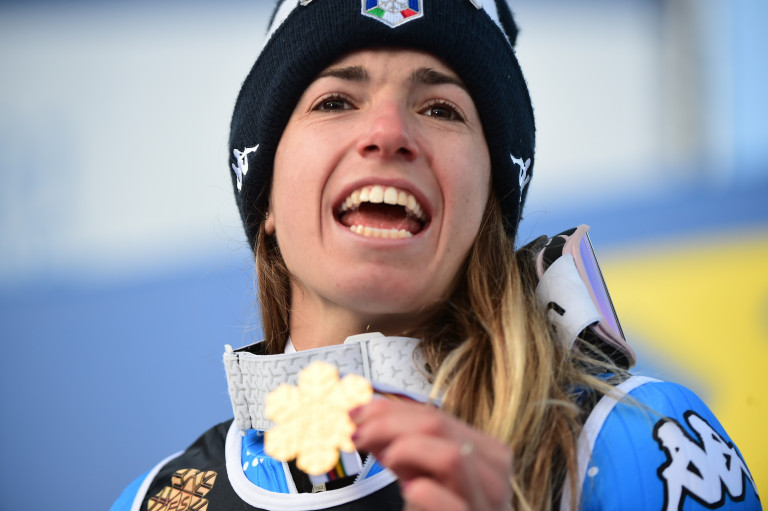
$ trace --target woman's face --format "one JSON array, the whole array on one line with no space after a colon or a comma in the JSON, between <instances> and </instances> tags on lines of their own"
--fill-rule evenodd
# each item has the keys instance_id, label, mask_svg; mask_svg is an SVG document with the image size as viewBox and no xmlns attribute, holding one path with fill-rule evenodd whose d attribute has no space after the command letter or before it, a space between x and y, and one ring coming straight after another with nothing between
<instances>
[{"instance_id":1,"label":"woman's face","mask_svg":"<svg viewBox=\"0 0 768 511\"><path fill-rule=\"evenodd\" d=\"M294 278L291 312L292 322L328 321L335 312L387 333L418 325L426 312L451 292L456 276L477 234L490 188L490 158L478 113L461 80L451 69L430 54L409 50L378 49L354 52L324 70L305 91L292 114L277 149L266 230L275 236L288 269Z\"/></svg>"}]
</instances>

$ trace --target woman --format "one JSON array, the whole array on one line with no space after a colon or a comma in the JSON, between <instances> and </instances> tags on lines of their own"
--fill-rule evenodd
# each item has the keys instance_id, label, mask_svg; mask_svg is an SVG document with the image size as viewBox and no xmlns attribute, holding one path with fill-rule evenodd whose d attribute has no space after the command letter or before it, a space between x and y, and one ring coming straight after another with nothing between
<instances>
[{"instance_id":1,"label":"woman","mask_svg":"<svg viewBox=\"0 0 768 511\"><path fill-rule=\"evenodd\" d=\"M514 237L533 168L534 128L530 99L514 53L516 27L505 1L447 0L376 1L370 0L285 0L278 4L264 46L239 95L232 121L230 165L237 203L256 258L265 341L224 355L236 421L213 427L184 453L165 461L130 487L112 509L312 509L535 509L590 507L676 507L718 504L760 506L748 469L711 413L687 390L667 384L631 379L621 364L634 361L631 350L621 344L611 359L595 344L578 340L576 349L553 338L545 309L535 301L535 249L514 250ZM292 463L280 463L263 453L263 431L271 427L263 412L264 394L282 381L295 381L296 371L317 357L334 362L342 372L358 372L413 399L378 399L349 413L357 427L353 440L359 452L343 454L350 471L309 478ZM730 462L712 461L681 425L717 439ZM674 473L683 461L679 451L699 461L694 472L706 485ZM614 385L622 385L634 400L632 407L611 401ZM430 392L441 407L410 402ZM595 430L601 435L584 445L585 434ZM638 428L630 434L612 423ZM616 478L616 463L629 478ZM652 461L642 456L652 446Z\"/></svg>"}]
</instances>

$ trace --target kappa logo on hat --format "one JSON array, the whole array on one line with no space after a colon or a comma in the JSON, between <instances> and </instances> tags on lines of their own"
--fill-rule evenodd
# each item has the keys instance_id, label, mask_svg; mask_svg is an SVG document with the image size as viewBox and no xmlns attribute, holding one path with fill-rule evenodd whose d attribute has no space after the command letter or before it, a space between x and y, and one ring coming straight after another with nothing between
<instances>
[{"instance_id":1,"label":"kappa logo on hat","mask_svg":"<svg viewBox=\"0 0 768 511\"><path fill-rule=\"evenodd\" d=\"M521 158L517 158L513 155L510 154L513 163L519 167L519 202L522 202L523 191L530 181L531 177L528 171L531 163L531 159L524 160Z\"/></svg>"},{"instance_id":2,"label":"kappa logo on hat","mask_svg":"<svg viewBox=\"0 0 768 511\"><path fill-rule=\"evenodd\" d=\"M408 22L422 17L424 13L423 9L422 0L362 0L362 14L382 22L394 28Z\"/></svg>"},{"instance_id":3,"label":"kappa logo on hat","mask_svg":"<svg viewBox=\"0 0 768 511\"><path fill-rule=\"evenodd\" d=\"M248 171L249 163L248 159L249 155L256 152L259 148L259 144L252 147L246 147L243 152L234 148L233 153L237 162L237 165L231 163L231 169L235 172L237 180L237 187L238 191L242 191L242 186L243 180Z\"/></svg>"}]
</instances>

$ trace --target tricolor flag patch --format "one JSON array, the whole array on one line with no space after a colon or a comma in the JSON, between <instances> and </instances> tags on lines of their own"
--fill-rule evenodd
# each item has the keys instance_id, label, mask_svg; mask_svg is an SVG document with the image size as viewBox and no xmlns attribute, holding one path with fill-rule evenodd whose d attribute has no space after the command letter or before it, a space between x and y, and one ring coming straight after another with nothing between
<instances>
[{"instance_id":1,"label":"tricolor flag patch","mask_svg":"<svg viewBox=\"0 0 768 511\"><path fill-rule=\"evenodd\" d=\"M382 22L393 28L423 16L422 0L362 0L362 14Z\"/></svg>"}]
</instances>

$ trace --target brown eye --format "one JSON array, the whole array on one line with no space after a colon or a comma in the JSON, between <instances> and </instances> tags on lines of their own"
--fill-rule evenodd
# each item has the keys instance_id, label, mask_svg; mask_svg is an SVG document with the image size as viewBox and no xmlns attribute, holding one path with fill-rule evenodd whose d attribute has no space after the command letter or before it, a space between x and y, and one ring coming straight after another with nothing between
<instances>
[{"instance_id":1,"label":"brown eye","mask_svg":"<svg viewBox=\"0 0 768 511\"><path fill-rule=\"evenodd\" d=\"M338 111L351 110L353 107L350 101L344 97L336 95L332 95L321 99L316 104L313 109L317 111Z\"/></svg>"},{"instance_id":2,"label":"brown eye","mask_svg":"<svg viewBox=\"0 0 768 511\"><path fill-rule=\"evenodd\" d=\"M448 102L440 101L433 101L435 102L430 102L422 112L424 115L450 121L463 121L464 119L459 112L458 109Z\"/></svg>"}]
</instances>

